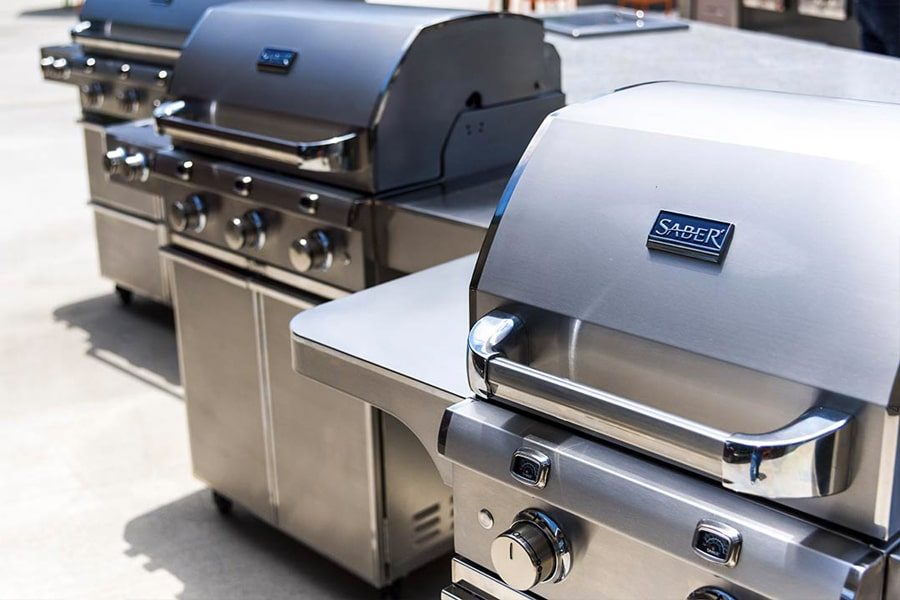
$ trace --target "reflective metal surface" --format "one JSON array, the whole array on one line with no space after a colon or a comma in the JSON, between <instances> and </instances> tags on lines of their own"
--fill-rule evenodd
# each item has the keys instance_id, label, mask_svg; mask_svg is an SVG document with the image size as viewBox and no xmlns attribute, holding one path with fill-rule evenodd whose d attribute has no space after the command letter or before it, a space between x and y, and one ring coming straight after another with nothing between
<instances>
[{"instance_id":1,"label":"reflective metal surface","mask_svg":"<svg viewBox=\"0 0 900 600\"><path fill-rule=\"evenodd\" d=\"M380 588L450 549L452 530L450 493L422 445L403 425L364 403L292 371L288 323L296 313L314 306L320 300L273 286L242 272L193 254L169 248L164 254L172 264L176 294L176 316L195 473L213 488ZM216 371L234 363L228 374L216 375Z\"/></svg>"},{"instance_id":2,"label":"reflective metal surface","mask_svg":"<svg viewBox=\"0 0 900 600\"><path fill-rule=\"evenodd\" d=\"M172 79L171 96L181 100L158 110L159 129L176 137L180 146L236 156L251 164L364 192L384 192L479 173L491 168L511 166L545 115L565 104L560 88L558 55L544 42L541 22L523 16L407 6L312 0L286 3L234 3L212 8L195 28L178 61L179 76ZM360 52L355 40L366 38L366 52ZM275 69L273 56L288 61ZM294 50L297 38L305 40L301 51Z\"/></svg>"},{"instance_id":3,"label":"reflective metal surface","mask_svg":"<svg viewBox=\"0 0 900 600\"><path fill-rule=\"evenodd\" d=\"M442 437L444 455L454 462L455 548L462 559L489 569L492 564L491 550L496 534L480 526L478 513L489 509L497 522L512 521L523 509L536 508L551 516L571 542L573 556L570 574L558 584L542 583L533 588L536 596L553 600L567 598L684 598L709 585L741 599L784 598L881 598L883 555L872 553L869 544L835 533L667 467L486 402L470 400L449 408ZM718 565L697 554L692 546L697 525L700 521L721 524L738 531L741 537L740 559L733 569ZM556 468L546 487L536 496L531 488L517 484L508 471L508 457L521 446L533 447L552 457Z\"/></svg>"},{"instance_id":4,"label":"reflective metal surface","mask_svg":"<svg viewBox=\"0 0 900 600\"><path fill-rule=\"evenodd\" d=\"M161 303L168 304L171 298L168 276L159 253L159 248L165 244L168 236L163 224L92 202L100 271L102 276L114 282L120 287Z\"/></svg>"},{"instance_id":5,"label":"reflective metal surface","mask_svg":"<svg viewBox=\"0 0 900 600\"><path fill-rule=\"evenodd\" d=\"M887 200L900 194L900 178L885 157L894 153L900 134L900 113L897 106L673 83L635 86L559 112L548 120L519 165L502 200L473 281L473 321L497 309L527 318L527 334L518 352L528 356L490 359L487 381L472 386L587 430L612 429L601 434L685 466L732 482L740 491L774 498L789 507L886 541L900 530L900 500L896 488L900 346L900 255L894 251L899 204ZM720 265L649 250L643 245L661 210L734 225L728 258ZM741 450L744 459L722 463L724 444L746 440L732 432L766 432L767 443ZM523 244L521 240L541 239L548 231L565 232L558 244ZM653 106L679 107L679 120L663 120ZM687 153L693 159L670 170L664 157ZM663 166L649 171L635 165L649 162ZM547 198L566 198L565 211ZM637 147L642 148L640 161L632 160Z\"/></svg>"},{"instance_id":6,"label":"reflective metal surface","mask_svg":"<svg viewBox=\"0 0 900 600\"><path fill-rule=\"evenodd\" d=\"M544 512L536 509L526 509L517 515L511 527L495 539L491 546L491 557L494 568L503 580L515 590L525 591L543 582L558 583L567 576L571 568L572 550L565 534L555 520Z\"/></svg>"},{"instance_id":7,"label":"reflective metal surface","mask_svg":"<svg viewBox=\"0 0 900 600\"><path fill-rule=\"evenodd\" d=\"M307 171L318 173L335 173L361 169L361 159L365 154L365 148L361 146L362 140L358 134L353 132L323 140L294 142L261 136L235 130L219 128L193 120L187 121L177 116L187 108L184 101L173 101L159 107L154 113L160 133L171 136L177 142L187 142L282 163L294 168L300 173Z\"/></svg>"},{"instance_id":8,"label":"reflective metal surface","mask_svg":"<svg viewBox=\"0 0 900 600\"><path fill-rule=\"evenodd\" d=\"M515 338L522 339L527 335L524 320L508 312L496 311L480 318L469 334L469 365L470 385L474 391L487 397L513 402L531 410L563 420L666 459L685 464L722 480L725 486L745 493L772 498L803 498L824 496L841 492L849 483L853 417L840 411L822 407L810 409L795 421L781 429L757 435L731 434L538 370L506 358L503 350L515 348Z\"/></svg>"}]
</instances>

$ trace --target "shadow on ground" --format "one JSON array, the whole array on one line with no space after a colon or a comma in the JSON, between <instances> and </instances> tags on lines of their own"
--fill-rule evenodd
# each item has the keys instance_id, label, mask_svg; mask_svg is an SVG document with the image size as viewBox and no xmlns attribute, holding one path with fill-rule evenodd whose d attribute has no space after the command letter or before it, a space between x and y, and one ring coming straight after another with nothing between
<instances>
[{"instance_id":1,"label":"shadow on ground","mask_svg":"<svg viewBox=\"0 0 900 600\"><path fill-rule=\"evenodd\" d=\"M185 600L247 598L287 598L380 600L382 594L319 555L237 507L229 517L220 516L213 506L209 491L202 490L132 520L126 526L124 538L129 547L125 554L134 557L146 556L148 560L144 567L149 571L164 570L182 582L184 587L178 598ZM429 565L411 575L403 584L395 598L414 600L439 597L441 588L450 581L449 557Z\"/></svg>"},{"instance_id":2,"label":"shadow on ground","mask_svg":"<svg viewBox=\"0 0 900 600\"><path fill-rule=\"evenodd\" d=\"M59 307L53 313L54 318L70 327L82 330L88 334L89 347L87 354L181 399L179 370L173 313L168 307L136 297L130 306L123 307L112 293Z\"/></svg>"},{"instance_id":3,"label":"shadow on ground","mask_svg":"<svg viewBox=\"0 0 900 600\"><path fill-rule=\"evenodd\" d=\"M19 17L68 17L75 19L78 14L78 8L74 7L55 7L53 8L28 10L19 13Z\"/></svg>"}]
</instances>

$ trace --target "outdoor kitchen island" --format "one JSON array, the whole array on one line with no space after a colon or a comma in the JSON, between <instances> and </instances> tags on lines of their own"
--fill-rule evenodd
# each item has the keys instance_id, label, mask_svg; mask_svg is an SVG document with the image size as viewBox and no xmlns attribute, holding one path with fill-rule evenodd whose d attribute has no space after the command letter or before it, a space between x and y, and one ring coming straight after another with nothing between
<instances>
[{"instance_id":1,"label":"outdoor kitchen island","mask_svg":"<svg viewBox=\"0 0 900 600\"><path fill-rule=\"evenodd\" d=\"M526 379L525 366L514 375L514 368L501 352L493 355L492 344L499 342L501 336L479 339L470 321L481 315L473 309L474 291L468 290L475 259L468 257L428 270L317 308L296 317L292 323L294 367L297 371L357 397L394 416L412 430L426 448L447 483L453 483L455 494L462 484L469 494L475 490L492 506L490 511L468 497L457 497L455 503L455 520L457 531L463 528L466 545L461 551L457 538L457 552L464 556L453 560L453 585L445 590L443 599L481 598L481 592L500 598L531 598L514 592L510 588L526 590L542 582L562 581L571 569L572 551L553 519L547 517L541 509L510 512L509 507L521 504L508 499L515 494L532 496L531 504L541 507L556 505L563 498L583 507L591 505L593 497L602 506L609 507L611 516L622 508L608 497L599 498L585 492L576 475L583 464L593 463L595 469L615 474L607 476L615 487L615 477L623 478L622 490L643 479L637 487L653 488L655 478L664 479L662 473L628 474L643 467L629 455L618 455L606 446L590 444L586 438L569 436L570 430L560 430L544 421L530 420L520 412L511 412L495 404L478 400L461 402L448 411L442 411L452 403L473 397L470 385L478 385L480 376L487 383L487 365L478 373L478 360L471 357L467 367L465 357L467 336L469 349L483 345L486 356L504 356L503 368L506 377ZM622 63L641 54L640 43L652 39L649 34L631 38L570 41L551 34L548 38L557 46L563 62L563 85L571 101L576 102L607 93L613 89L656 79L690 80L780 91L897 102L900 91L896 84L900 63L844 51L801 43L808 61L786 65L779 61L790 53L782 45L799 43L774 38L695 25L693 31L656 34L658 44L647 44L645 50L659 58L655 61L641 62L630 70L622 70ZM692 555L690 540L673 552L687 555L683 567L683 586L695 581L703 585L687 596L689 589L681 596L697 600L744 598L790 597L790 581L781 589L774 583L752 588L730 583L749 576L738 569L733 572L718 571L719 584L711 584L695 573L696 553L706 560L727 568L736 567L741 547L741 534L736 530L723 525L727 517L697 524ZM838 577L847 572L848 598L882 598L881 583L884 569L894 561L864 556L867 547L863 544L854 549L840 550L837 555L843 563L836 571ZM817 536L829 537L823 531L800 531L808 525L786 519L782 525L772 525L771 533L783 526L789 529L775 534L768 558L773 558L773 567L783 556L786 563L807 552L818 553ZM626 508L619 516L621 531L609 533L607 542L619 543L625 556L632 555L637 561L646 557L624 531L640 528L640 511L650 512L652 502L637 489L633 490L635 509ZM750 523L751 513L763 506L710 485L703 509L711 514L733 501L744 503L730 505L734 515L743 515L745 528L761 531ZM567 244L566 234L548 225L545 236L523 235L517 238L526 262L541 252L534 245ZM660 492L671 498L672 510L678 512L677 503L697 492L688 478L679 482L673 479L667 491ZM677 61L678 52L667 52L667 45L692 45L696 53L702 46L708 51L703 61ZM595 553L583 570L604 562L597 558L596 530L590 530L592 545L585 550L586 533L579 530L582 546L578 551ZM754 547L758 551L768 543L760 539L752 543L745 529L744 564L756 568L750 553ZM541 194L545 206L556 205L561 212L566 210L566 194L563 190L559 199L553 197L553 189L549 187ZM642 115L658 109L663 115L667 109L666 94L662 92L657 103L638 101ZM645 169L651 185L662 156L660 152L647 152L649 159ZM661 560L657 577L678 580L679 569ZM493 563L509 587L464 559L474 560L479 566ZM601 597L581 595L588 591L583 578L568 588L569 597ZM558 473L556 487L542 494L550 470L551 456ZM639 586L624 588L610 585L611 598L618 591L640 597ZM665 134L665 128L655 129L662 120L656 112L647 130L658 135ZM549 382L533 383L536 389L548 390L563 384L548 377ZM469 471L467 461L482 460L485 467L494 471ZM672 153L675 171L679 161L693 161L691 154ZM780 103L776 96L759 95L760 106ZM621 565L612 562L610 573L602 573L603 577L620 580L612 574L621 574ZM566 597L566 591L554 592L543 586L538 591L553 598ZM893 579L900 575L888 569L889 597L896 593ZM634 164L640 165L642 155L639 146L630 146ZM572 155L559 160L582 161L587 153L580 153L575 146ZM742 113L734 110L724 129L742 120ZM811 588L794 587L795 597L810 597ZM573 279L572 286L577 288L573 273L579 270L557 262ZM665 182L671 183L673 170L672 165L663 170ZM555 282L546 284L564 297L568 293ZM627 93L614 112L621 115L629 97ZM696 187L700 194L709 181L698 177ZM585 259L580 245L569 260ZM577 340L580 323L575 323L569 334ZM704 557L703 549L706 542L717 548ZM490 454L491 449L507 457L496 462ZM664 534L659 534L661 547L672 540ZM529 535L539 538L545 534L548 539L544 541L524 540ZM565 358L551 356L551 363L565 364ZM507 380L506 393L520 393ZM598 202L603 202L604 189L596 188ZM544 249L549 253L566 254L557 247ZM673 104L686 111L690 105L682 101ZM547 542L549 558L542 554L541 544ZM630 115L634 128L639 129L640 119ZM517 471L517 465L535 466L532 470ZM551 154L564 157L561 144ZM679 121L679 108L670 114L673 121ZM825 544L840 543L840 533ZM892 214L890 200L886 200L886 215ZM566 343L561 335L549 344ZM541 170L542 177L553 178L552 172ZM753 112L748 102L743 109L747 115ZM697 522L695 517L688 525L688 534ZM730 167L739 170L742 163L732 162ZM621 198L625 185L615 188ZM490 486L501 488L517 491L499 492ZM808 131L809 122L803 122L801 131ZM726 591L735 587L737 592L733 597ZM553 422L566 419L555 413ZM890 551L891 543L887 542L881 547ZM602 257L595 256L586 260L602 261ZM728 39L733 45L717 45ZM537 393L521 391L522 397ZM574 517L560 516L571 523ZM669 202L679 203L677 198L668 198ZM893 198L891 186L886 197ZM490 539L499 534L492 547ZM774 570L769 570L773 579L777 579ZM519 186L518 179L514 174L513 183ZM503 532L509 523L514 523L508 531ZM570 185L560 185L560 189L569 189ZM514 398L513 403L520 403L522 398ZM553 516L555 508L546 510ZM592 71L597 77L586 77ZM768 457L751 460L766 461ZM508 559L505 544L508 539ZM581 68L573 72L573 65ZM490 545L490 554L484 554ZM577 560L586 560L582 554ZM642 437L639 429L635 436ZM578 393L589 394L582 389ZM827 491L821 495L836 493Z\"/></svg>"}]
</instances>

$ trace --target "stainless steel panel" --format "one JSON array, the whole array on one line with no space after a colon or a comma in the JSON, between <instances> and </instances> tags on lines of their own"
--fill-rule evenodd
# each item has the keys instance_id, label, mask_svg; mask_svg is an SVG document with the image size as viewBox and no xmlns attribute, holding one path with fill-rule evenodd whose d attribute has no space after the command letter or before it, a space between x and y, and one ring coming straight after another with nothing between
<instances>
[{"instance_id":1,"label":"stainless steel panel","mask_svg":"<svg viewBox=\"0 0 900 600\"><path fill-rule=\"evenodd\" d=\"M386 545L384 551L389 562L389 574L392 579L401 577L432 560L451 551L453 547L453 506L451 489L444 484L438 471L422 443L408 427L388 414L381 413L382 466L383 470L384 512L386 519Z\"/></svg>"},{"instance_id":2,"label":"stainless steel panel","mask_svg":"<svg viewBox=\"0 0 900 600\"><path fill-rule=\"evenodd\" d=\"M894 553L887 558L886 571L886 585L884 593L885 600L893 600L900 597L900 553Z\"/></svg>"},{"instance_id":3,"label":"stainless steel panel","mask_svg":"<svg viewBox=\"0 0 900 600\"><path fill-rule=\"evenodd\" d=\"M469 394L465 376L465 342L468 316L467 287L475 260L473 255L351 295L298 315L292 320L294 367L298 372L359 398L394 416L414 432L431 456L449 486L451 465L437 452L437 437L444 409ZM411 351L410 340L418 340L415 351Z\"/></svg>"},{"instance_id":4,"label":"stainless steel panel","mask_svg":"<svg viewBox=\"0 0 900 600\"><path fill-rule=\"evenodd\" d=\"M163 218L163 201L160 196L143 191L140 187L111 180L105 171L103 161L107 151L105 136L105 128L97 124L83 123L90 191L92 199L96 202L139 216L158 221Z\"/></svg>"},{"instance_id":5,"label":"stainless steel panel","mask_svg":"<svg viewBox=\"0 0 900 600\"><path fill-rule=\"evenodd\" d=\"M482 570L458 558L454 558L452 562L452 579L454 584L445 590L441 600L531 600L532 596L509 588L493 574Z\"/></svg>"},{"instance_id":6,"label":"stainless steel panel","mask_svg":"<svg viewBox=\"0 0 900 600\"><path fill-rule=\"evenodd\" d=\"M219 492L231 498L266 520L274 522L275 517L270 500L264 411L258 349L256 299L246 278L167 255L172 264L177 332L193 463L195 474Z\"/></svg>"},{"instance_id":7,"label":"stainless steel panel","mask_svg":"<svg viewBox=\"0 0 900 600\"><path fill-rule=\"evenodd\" d=\"M267 385L271 400L277 497L278 524L280 528L329 557L363 579L378 586L384 583L384 574L380 558L381 546L380 474L381 460L378 450L378 416L371 406L292 371L289 322L301 307L263 294L262 305Z\"/></svg>"},{"instance_id":8,"label":"stainless steel panel","mask_svg":"<svg viewBox=\"0 0 900 600\"><path fill-rule=\"evenodd\" d=\"M870 591L881 586L883 557L864 543L823 529L699 480L495 406L474 400L455 406L449 413L444 453L454 462L454 488L457 553L476 564L491 567L490 545L522 510L532 508L543 510L559 522L571 544L574 555L570 575L558 584L539 584L534 591L543 598L685 598L696 589L712 584L743 598L879 598ZM707 561L692 550L693 532L700 521L713 521L735 527L742 537L740 555L733 569ZM538 450L552 458L551 473L546 487L541 492L517 483L510 473L510 458L521 446ZM491 513L493 525L486 529L478 515L484 508Z\"/></svg>"},{"instance_id":9,"label":"stainless steel panel","mask_svg":"<svg viewBox=\"0 0 900 600\"><path fill-rule=\"evenodd\" d=\"M157 222L132 216L123 212L106 208L95 204L93 208L100 270L102 276L127 289L167 305L171 301L170 288L167 273L158 249L165 243L167 235L165 227Z\"/></svg>"}]
</instances>

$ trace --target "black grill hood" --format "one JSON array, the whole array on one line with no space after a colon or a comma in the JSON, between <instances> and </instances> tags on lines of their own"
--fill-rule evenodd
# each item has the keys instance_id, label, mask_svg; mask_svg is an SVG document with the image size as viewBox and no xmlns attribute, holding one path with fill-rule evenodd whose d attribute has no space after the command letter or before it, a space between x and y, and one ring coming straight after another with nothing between
<instances>
[{"instance_id":1,"label":"black grill hood","mask_svg":"<svg viewBox=\"0 0 900 600\"><path fill-rule=\"evenodd\" d=\"M544 41L541 21L516 15L312 0L293 2L240 2L213 8L206 13L185 45L170 94L181 101L164 106L157 115L160 129L170 134L178 145L194 147L299 175L367 191L394 189L515 161L544 116L564 103L560 89L559 58ZM290 62L290 67L274 68L271 58Z\"/></svg>"},{"instance_id":2,"label":"black grill hood","mask_svg":"<svg viewBox=\"0 0 900 600\"><path fill-rule=\"evenodd\" d=\"M88 48L118 53L111 44L115 43L134 44L174 50L169 56L175 57L194 26L209 7L222 4L228 0L86 0L80 14L82 22L73 30L73 38Z\"/></svg>"}]
</instances>

